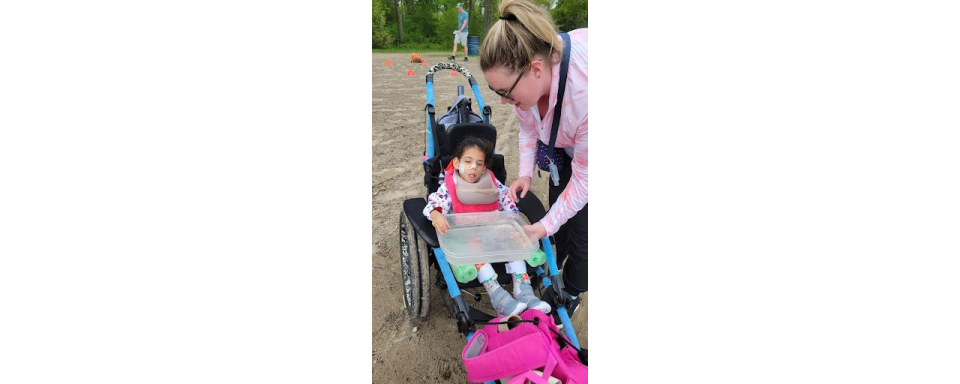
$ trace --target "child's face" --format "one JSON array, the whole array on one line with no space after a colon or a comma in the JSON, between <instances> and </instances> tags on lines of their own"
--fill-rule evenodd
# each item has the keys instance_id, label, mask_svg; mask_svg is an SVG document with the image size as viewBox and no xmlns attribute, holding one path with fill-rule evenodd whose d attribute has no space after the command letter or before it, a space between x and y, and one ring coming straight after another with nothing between
<instances>
[{"instance_id":1,"label":"child's face","mask_svg":"<svg viewBox=\"0 0 960 384\"><path fill-rule=\"evenodd\" d=\"M474 183L478 181L485 171L485 158L484 153L474 146L465 150L462 156L454 159L454 166L459 172L462 164L463 170L460 175L466 182Z\"/></svg>"}]
</instances>

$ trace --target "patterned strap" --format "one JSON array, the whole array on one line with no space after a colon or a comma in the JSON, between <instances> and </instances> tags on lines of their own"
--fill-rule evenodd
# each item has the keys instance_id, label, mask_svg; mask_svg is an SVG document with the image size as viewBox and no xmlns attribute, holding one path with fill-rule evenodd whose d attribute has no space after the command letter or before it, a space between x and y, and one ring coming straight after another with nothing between
<instances>
[{"instance_id":1,"label":"patterned strap","mask_svg":"<svg viewBox=\"0 0 960 384\"><path fill-rule=\"evenodd\" d=\"M445 62L441 62L434 65L429 69L428 74L432 74L439 70L446 69L450 69L455 70L460 73L469 78L471 75L469 71L465 68L455 63Z\"/></svg>"}]
</instances>

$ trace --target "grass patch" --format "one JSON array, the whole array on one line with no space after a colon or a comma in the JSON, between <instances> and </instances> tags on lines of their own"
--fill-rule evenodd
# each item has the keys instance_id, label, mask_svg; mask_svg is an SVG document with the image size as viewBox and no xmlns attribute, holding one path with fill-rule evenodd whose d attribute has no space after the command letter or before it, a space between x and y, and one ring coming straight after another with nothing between
<instances>
[{"instance_id":1,"label":"grass patch","mask_svg":"<svg viewBox=\"0 0 960 384\"><path fill-rule=\"evenodd\" d=\"M447 53L451 52L453 47L451 42L450 46L445 46L433 44L413 44L400 47L380 48L373 48L371 52L378 53L401 53L399 52L411 53L415 52L420 54L429 53ZM463 47L458 47L458 55L462 55Z\"/></svg>"}]
</instances>

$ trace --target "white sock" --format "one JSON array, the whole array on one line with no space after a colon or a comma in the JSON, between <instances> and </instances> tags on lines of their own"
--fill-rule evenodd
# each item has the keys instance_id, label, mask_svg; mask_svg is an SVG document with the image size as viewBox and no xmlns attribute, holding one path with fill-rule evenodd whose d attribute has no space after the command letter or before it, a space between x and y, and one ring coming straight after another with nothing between
<instances>
[{"instance_id":1,"label":"white sock","mask_svg":"<svg viewBox=\"0 0 960 384\"><path fill-rule=\"evenodd\" d=\"M490 264L485 264L480 268L478 270L478 276L477 278L479 282L483 283L496 275L495 272Z\"/></svg>"},{"instance_id":2,"label":"white sock","mask_svg":"<svg viewBox=\"0 0 960 384\"><path fill-rule=\"evenodd\" d=\"M510 274L512 279L512 287L513 296L516 297L520 294L520 283L517 277L517 273L526 273L526 262L523 260L517 260L507 263L505 267L506 272Z\"/></svg>"}]
</instances>

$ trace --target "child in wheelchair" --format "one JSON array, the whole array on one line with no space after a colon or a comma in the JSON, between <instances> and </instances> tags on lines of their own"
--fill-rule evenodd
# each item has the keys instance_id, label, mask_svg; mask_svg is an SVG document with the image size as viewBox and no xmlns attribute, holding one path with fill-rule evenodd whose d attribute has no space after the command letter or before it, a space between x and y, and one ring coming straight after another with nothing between
<instances>
[{"instance_id":1,"label":"child in wheelchair","mask_svg":"<svg viewBox=\"0 0 960 384\"><path fill-rule=\"evenodd\" d=\"M492 172L486 168L486 160L493 157L493 144L487 140L470 136L461 141L453 154L453 158L443 173L439 187L436 192L429 195L423 214L429 218L439 234L443 234L451 227L443 215L454 213L505 211L519 213L519 210L508 194L508 188L498 181ZM497 274L489 264L477 264L477 279L485 288L497 313L502 316L516 315L529 308L535 309L548 314L551 310L550 305L535 296L526 268L526 260L517 260L506 264L506 271L511 274L513 285L513 294L507 293L497 282Z\"/></svg>"}]
</instances>

